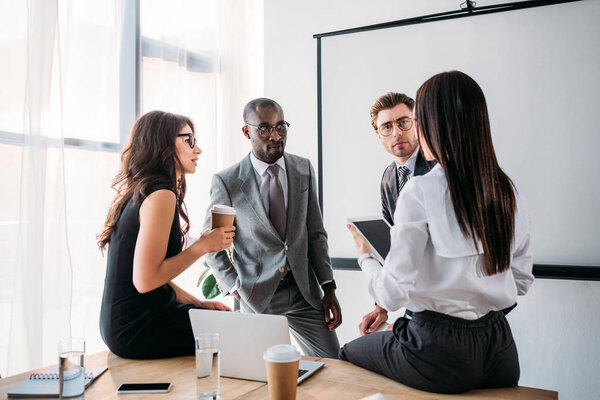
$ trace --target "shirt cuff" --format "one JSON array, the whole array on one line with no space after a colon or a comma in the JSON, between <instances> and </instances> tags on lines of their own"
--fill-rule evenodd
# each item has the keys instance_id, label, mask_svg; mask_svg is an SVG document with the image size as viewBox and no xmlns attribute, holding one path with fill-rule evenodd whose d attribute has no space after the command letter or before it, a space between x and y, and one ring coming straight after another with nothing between
<instances>
[{"instance_id":1,"label":"shirt cuff","mask_svg":"<svg viewBox=\"0 0 600 400\"><path fill-rule=\"evenodd\" d=\"M377 274L381 271L382 267L382 266L378 260L372 258L368 258L363 261L362 262L360 266L363 272L364 272L371 275L372 274Z\"/></svg>"},{"instance_id":2,"label":"shirt cuff","mask_svg":"<svg viewBox=\"0 0 600 400\"><path fill-rule=\"evenodd\" d=\"M239 285L238 281L236 279L236 282L233 287L229 290L228 294L233 295L234 292L238 290L240 286Z\"/></svg>"}]
</instances>

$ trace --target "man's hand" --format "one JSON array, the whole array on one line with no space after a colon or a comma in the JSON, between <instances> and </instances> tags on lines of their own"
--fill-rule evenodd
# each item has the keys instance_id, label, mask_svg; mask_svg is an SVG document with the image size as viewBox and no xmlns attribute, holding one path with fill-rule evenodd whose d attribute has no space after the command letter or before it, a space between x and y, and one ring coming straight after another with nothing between
<instances>
[{"instance_id":1,"label":"man's hand","mask_svg":"<svg viewBox=\"0 0 600 400\"><path fill-rule=\"evenodd\" d=\"M322 302L325 315L325 321L327 324L330 331L334 330L341 325L342 321L342 316L341 309L339 303L335 294L335 289L331 288L326 288L324 291L324 296Z\"/></svg>"},{"instance_id":2,"label":"man's hand","mask_svg":"<svg viewBox=\"0 0 600 400\"><path fill-rule=\"evenodd\" d=\"M371 312L365 315L362 319L362 321L359 325L359 329L361 336L374 332L388 319L388 312L384 309L378 305L376 305L376 308Z\"/></svg>"}]
</instances>

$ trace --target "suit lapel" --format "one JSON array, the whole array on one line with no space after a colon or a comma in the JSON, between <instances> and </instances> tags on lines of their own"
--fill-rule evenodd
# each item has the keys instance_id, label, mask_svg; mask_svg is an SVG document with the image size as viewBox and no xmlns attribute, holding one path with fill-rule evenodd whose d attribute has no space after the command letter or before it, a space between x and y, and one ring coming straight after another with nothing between
<instances>
[{"instance_id":1,"label":"suit lapel","mask_svg":"<svg viewBox=\"0 0 600 400\"><path fill-rule=\"evenodd\" d=\"M392 173L391 182L393 183L393 187L391 189L391 196L393 200L392 204L396 204L398 197L398 187L399 185L398 176L397 166L394 160L390 166L392 167L390 172ZM393 207L395 210L395 206Z\"/></svg>"},{"instance_id":2,"label":"suit lapel","mask_svg":"<svg viewBox=\"0 0 600 400\"><path fill-rule=\"evenodd\" d=\"M286 234L286 239L294 232L290 232L294 227L298 226L298 221L302 207L299 203L301 187L301 174L296 164L285 154L284 155L288 187L288 200L287 211Z\"/></svg>"},{"instance_id":3,"label":"suit lapel","mask_svg":"<svg viewBox=\"0 0 600 400\"><path fill-rule=\"evenodd\" d=\"M280 236L277 232L272 224L263 204L257 182L254 169L250 160L249 154L243 161L241 166L239 179L242 181L240 188L246 199L247 203L254 212L257 218L262 224L264 228L280 238Z\"/></svg>"},{"instance_id":4,"label":"suit lapel","mask_svg":"<svg viewBox=\"0 0 600 400\"><path fill-rule=\"evenodd\" d=\"M423 175L427 173L432 169L435 164L436 163L428 163L423 156L420 150L419 151L415 165L415 170L414 175L416 176Z\"/></svg>"}]
</instances>

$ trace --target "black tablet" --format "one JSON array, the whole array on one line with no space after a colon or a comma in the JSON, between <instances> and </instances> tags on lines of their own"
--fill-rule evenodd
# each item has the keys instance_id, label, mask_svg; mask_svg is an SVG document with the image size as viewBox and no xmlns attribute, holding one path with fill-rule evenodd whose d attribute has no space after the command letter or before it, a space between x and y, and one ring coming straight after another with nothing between
<instances>
[{"instance_id":1,"label":"black tablet","mask_svg":"<svg viewBox=\"0 0 600 400\"><path fill-rule=\"evenodd\" d=\"M390 233L391 226L381 217L364 217L362 218L349 218L348 222L354 226L366 239L374 250L377 256L383 261L389 252L391 244Z\"/></svg>"}]
</instances>

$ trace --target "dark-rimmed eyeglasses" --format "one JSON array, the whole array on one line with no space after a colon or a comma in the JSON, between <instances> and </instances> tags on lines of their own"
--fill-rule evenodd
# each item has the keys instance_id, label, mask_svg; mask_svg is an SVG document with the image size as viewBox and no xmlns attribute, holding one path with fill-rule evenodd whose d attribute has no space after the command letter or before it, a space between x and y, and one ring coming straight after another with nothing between
<instances>
[{"instance_id":1,"label":"dark-rimmed eyeglasses","mask_svg":"<svg viewBox=\"0 0 600 400\"><path fill-rule=\"evenodd\" d=\"M273 128L281 137L287 134L290 123L286 122L285 120L274 125L265 124L255 125L250 124L246 122L246 126L248 126L256 128L259 134L263 137L268 137L272 134Z\"/></svg>"},{"instance_id":2,"label":"dark-rimmed eyeglasses","mask_svg":"<svg viewBox=\"0 0 600 400\"><path fill-rule=\"evenodd\" d=\"M196 137L191 133L186 133L184 134L180 134L176 135L179 137L183 137L185 136L188 138L184 140L192 149L195 147L196 143Z\"/></svg>"},{"instance_id":3,"label":"dark-rimmed eyeglasses","mask_svg":"<svg viewBox=\"0 0 600 400\"><path fill-rule=\"evenodd\" d=\"M377 132L383 136L389 136L393 134L394 124L402 131L406 131L410 130L413 126L413 119L409 117L404 117L394 121L386 122L377 128Z\"/></svg>"}]
</instances>

